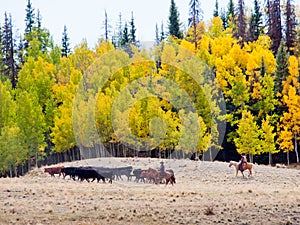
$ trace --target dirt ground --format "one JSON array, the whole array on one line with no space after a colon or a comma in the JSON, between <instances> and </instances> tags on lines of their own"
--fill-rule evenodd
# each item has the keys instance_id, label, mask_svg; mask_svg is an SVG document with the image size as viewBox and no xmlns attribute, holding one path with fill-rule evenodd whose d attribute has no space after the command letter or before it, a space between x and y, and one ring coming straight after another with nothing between
<instances>
[{"instance_id":1,"label":"dirt ground","mask_svg":"<svg viewBox=\"0 0 300 225\"><path fill-rule=\"evenodd\" d=\"M18 178L0 178L0 224L77 224L186 224L300 224L300 170L296 168L281 168L258 165L254 165L254 173L252 178L242 178L241 173L236 178L234 168L229 168L226 162L207 162L184 160L171 160L165 160L166 169L174 169L177 184L173 186L161 184L157 185L146 183L123 180L115 181L111 184L99 182L90 183L70 180L57 176L53 178L43 172L43 168L35 169L25 176ZM160 159L140 158L101 158L87 161L81 161L63 164L64 166L75 165L88 165L116 167L131 165L136 168L146 169L150 167L155 168L159 166Z\"/></svg>"}]
</instances>

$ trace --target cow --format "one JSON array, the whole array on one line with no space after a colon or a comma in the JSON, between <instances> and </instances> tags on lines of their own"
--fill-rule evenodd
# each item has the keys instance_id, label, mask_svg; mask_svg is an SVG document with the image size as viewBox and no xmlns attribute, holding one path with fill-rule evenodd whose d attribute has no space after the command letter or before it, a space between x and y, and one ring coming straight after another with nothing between
<instances>
[{"instance_id":1,"label":"cow","mask_svg":"<svg viewBox=\"0 0 300 225\"><path fill-rule=\"evenodd\" d=\"M113 174L113 169L109 168L99 167L91 167L96 170L98 174L99 174L107 179L108 179L109 183L112 183L113 176L114 172Z\"/></svg>"},{"instance_id":2,"label":"cow","mask_svg":"<svg viewBox=\"0 0 300 225\"><path fill-rule=\"evenodd\" d=\"M61 169L61 172L63 175L64 180L66 176L70 176L70 180L71 179L75 180L76 175L75 172L77 168L78 167L65 167Z\"/></svg>"},{"instance_id":3,"label":"cow","mask_svg":"<svg viewBox=\"0 0 300 225\"><path fill-rule=\"evenodd\" d=\"M94 168L90 167L77 167L75 171L75 176L77 176L80 181L87 180L89 183L91 178L92 179L91 182L93 182L96 178L98 182L101 180L105 183L105 177L98 173Z\"/></svg>"},{"instance_id":4,"label":"cow","mask_svg":"<svg viewBox=\"0 0 300 225\"><path fill-rule=\"evenodd\" d=\"M53 167L48 167L44 168L44 172L48 173L52 176L50 177L54 177L54 174L59 174L60 177L61 175L61 169L65 167L63 166L55 166Z\"/></svg>"},{"instance_id":5,"label":"cow","mask_svg":"<svg viewBox=\"0 0 300 225\"><path fill-rule=\"evenodd\" d=\"M145 176L144 174L142 175L143 170L144 172L147 170L138 169L134 169L133 172L132 172L135 177L135 181L134 179L135 182L143 181L145 183L146 174Z\"/></svg>"},{"instance_id":6,"label":"cow","mask_svg":"<svg viewBox=\"0 0 300 225\"><path fill-rule=\"evenodd\" d=\"M119 179L123 180L122 177L122 175L125 175L127 178L127 180L130 180L131 176L131 171L132 173L133 167L131 166L125 166L127 167L123 167L115 168L113 169L115 178L117 179L115 180L119 180Z\"/></svg>"}]
</instances>

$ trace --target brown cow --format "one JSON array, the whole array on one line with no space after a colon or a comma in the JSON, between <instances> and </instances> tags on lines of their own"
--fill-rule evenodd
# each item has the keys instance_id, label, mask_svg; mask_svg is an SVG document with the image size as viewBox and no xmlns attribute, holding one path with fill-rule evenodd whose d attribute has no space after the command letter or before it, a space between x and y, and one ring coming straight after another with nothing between
<instances>
[{"instance_id":1,"label":"brown cow","mask_svg":"<svg viewBox=\"0 0 300 225\"><path fill-rule=\"evenodd\" d=\"M63 166L56 166L52 167L48 167L44 168L44 172L48 172L51 176L51 177L53 176L54 178L54 174L59 174L60 177L61 175L61 169L65 167Z\"/></svg>"}]
</instances>

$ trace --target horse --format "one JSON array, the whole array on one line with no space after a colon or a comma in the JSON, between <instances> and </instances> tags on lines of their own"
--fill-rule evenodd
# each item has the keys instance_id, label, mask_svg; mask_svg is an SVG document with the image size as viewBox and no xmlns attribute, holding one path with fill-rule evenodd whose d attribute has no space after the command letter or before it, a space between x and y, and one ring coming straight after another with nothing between
<instances>
[{"instance_id":1,"label":"horse","mask_svg":"<svg viewBox=\"0 0 300 225\"><path fill-rule=\"evenodd\" d=\"M238 171L240 170L244 178L244 176L243 171L248 170L249 172L249 173L248 177L252 176L253 163L252 165L252 163L248 163L248 162L243 165L242 169L239 168L239 163L235 161L230 161L229 166L229 167L234 166L236 170L236 176L238 175Z\"/></svg>"},{"instance_id":2,"label":"horse","mask_svg":"<svg viewBox=\"0 0 300 225\"><path fill-rule=\"evenodd\" d=\"M157 183L158 177L158 171L152 168L149 168L149 169L145 171L145 173L142 172L142 175L145 176L149 183L152 181L154 182L152 183Z\"/></svg>"},{"instance_id":3,"label":"horse","mask_svg":"<svg viewBox=\"0 0 300 225\"><path fill-rule=\"evenodd\" d=\"M174 174L175 173L171 170L166 170L162 179L165 179L165 183L167 186L169 182L172 186L176 183L175 177Z\"/></svg>"}]
</instances>

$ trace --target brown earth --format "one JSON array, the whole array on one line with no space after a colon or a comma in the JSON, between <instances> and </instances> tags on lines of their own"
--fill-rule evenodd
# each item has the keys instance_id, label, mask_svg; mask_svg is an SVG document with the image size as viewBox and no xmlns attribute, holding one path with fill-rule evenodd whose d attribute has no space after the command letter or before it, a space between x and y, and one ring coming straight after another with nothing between
<instances>
[{"instance_id":1,"label":"brown earth","mask_svg":"<svg viewBox=\"0 0 300 225\"><path fill-rule=\"evenodd\" d=\"M166 169L174 169L177 183L173 186L160 184L137 183L133 181L115 181L111 184L105 183L92 183L75 181L57 176L53 178L43 172L43 168L35 169L25 176L18 178L0 178L0 224L128 224L273 224L300 224L300 170L292 168L281 168L258 165L254 165L254 173L252 178L242 178L241 173L236 178L234 168L228 168L228 163L218 162L207 162L184 160L165 160ZM146 169L150 167L155 168L159 167L159 160L146 158L102 158L63 164L64 166L73 165L91 165L117 167L131 165L135 168Z\"/></svg>"}]
</instances>

